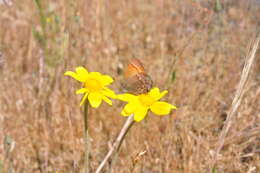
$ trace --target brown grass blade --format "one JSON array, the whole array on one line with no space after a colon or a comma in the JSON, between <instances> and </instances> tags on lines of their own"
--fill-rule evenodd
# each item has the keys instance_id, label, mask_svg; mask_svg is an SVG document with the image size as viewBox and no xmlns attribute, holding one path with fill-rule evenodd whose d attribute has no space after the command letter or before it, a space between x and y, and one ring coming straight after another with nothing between
<instances>
[{"instance_id":1,"label":"brown grass blade","mask_svg":"<svg viewBox=\"0 0 260 173\"><path fill-rule=\"evenodd\" d=\"M254 60L255 60L256 51L257 51L260 39L260 35L258 35L258 36L254 42L251 50L249 49L248 53L245 59L245 63L237 90L234 98L229 112L223 128L219 137L218 145L216 149L211 167L211 170L213 170L216 164L217 160L217 158L220 152L224 145L226 137L229 131L229 130L234 122L234 118L237 111L240 105L245 92L245 90L249 77L250 72L252 68Z\"/></svg>"}]
</instances>

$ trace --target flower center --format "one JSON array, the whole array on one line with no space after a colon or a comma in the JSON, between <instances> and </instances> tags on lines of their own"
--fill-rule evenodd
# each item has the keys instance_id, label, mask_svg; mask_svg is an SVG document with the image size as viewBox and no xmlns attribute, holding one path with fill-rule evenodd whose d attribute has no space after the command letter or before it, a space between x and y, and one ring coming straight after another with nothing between
<instances>
[{"instance_id":1,"label":"flower center","mask_svg":"<svg viewBox=\"0 0 260 173\"><path fill-rule=\"evenodd\" d=\"M141 94L139 97L140 102L144 105L149 107L150 106L154 103L155 100L147 94Z\"/></svg>"},{"instance_id":2,"label":"flower center","mask_svg":"<svg viewBox=\"0 0 260 173\"><path fill-rule=\"evenodd\" d=\"M102 88L102 84L100 83L101 82L95 79L91 78L87 80L84 85L86 89L87 88L90 92L97 92L101 90Z\"/></svg>"}]
</instances>

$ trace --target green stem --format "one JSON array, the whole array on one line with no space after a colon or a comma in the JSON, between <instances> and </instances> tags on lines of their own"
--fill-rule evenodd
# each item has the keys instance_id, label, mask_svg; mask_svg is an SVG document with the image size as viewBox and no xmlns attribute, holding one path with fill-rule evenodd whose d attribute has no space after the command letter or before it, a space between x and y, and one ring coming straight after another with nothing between
<instances>
[{"instance_id":1,"label":"green stem","mask_svg":"<svg viewBox=\"0 0 260 173\"><path fill-rule=\"evenodd\" d=\"M46 38L47 40L46 33L46 18L43 7L41 0L35 0L35 2L39 12L40 22L42 31L41 36L42 36L40 44L42 44L41 47L42 45L42 49L43 47L45 51L46 47Z\"/></svg>"},{"instance_id":2,"label":"green stem","mask_svg":"<svg viewBox=\"0 0 260 173\"><path fill-rule=\"evenodd\" d=\"M84 115L83 113L84 119L84 171L85 173L89 173L89 147L88 132L88 107L89 103L87 99L86 102L84 104Z\"/></svg>"}]
</instances>

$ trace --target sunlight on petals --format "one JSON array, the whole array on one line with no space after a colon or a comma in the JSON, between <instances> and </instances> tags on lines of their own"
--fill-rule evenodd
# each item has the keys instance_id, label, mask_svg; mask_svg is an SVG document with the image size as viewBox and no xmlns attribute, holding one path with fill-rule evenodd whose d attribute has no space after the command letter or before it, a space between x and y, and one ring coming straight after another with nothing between
<instances>
[{"instance_id":1,"label":"sunlight on petals","mask_svg":"<svg viewBox=\"0 0 260 173\"><path fill-rule=\"evenodd\" d=\"M138 122L144 119L146 116L149 110L151 110L154 114L161 115L165 115L169 114L172 109L176 109L177 108L173 105L166 102L158 101L161 98L167 94L168 92L167 90L160 92L159 88L152 88L148 93L144 93L139 95L135 95L127 93L118 95L117 98L120 100L127 102L121 113L124 116L128 116L132 114L134 114L134 120Z\"/></svg>"},{"instance_id":2,"label":"sunlight on petals","mask_svg":"<svg viewBox=\"0 0 260 173\"><path fill-rule=\"evenodd\" d=\"M92 107L96 108L99 107L102 101L102 95L99 93L90 93L88 98L90 103Z\"/></svg>"},{"instance_id":3,"label":"sunlight on petals","mask_svg":"<svg viewBox=\"0 0 260 173\"><path fill-rule=\"evenodd\" d=\"M83 88L82 88L78 90L77 89L76 94L83 94L89 91L87 90L89 89Z\"/></svg>"},{"instance_id":4,"label":"sunlight on petals","mask_svg":"<svg viewBox=\"0 0 260 173\"><path fill-rule=\"evenodd\" d=\"M110 105L112 105L112 101L108 98L105 96L102 97L102 98L104 101Z\"/></svg>"},{"instance_id":5,"label":"sunlight on petals","mask_svg":"<svg viewBox=\"0 0 260 173\"><path fill-rule=\"evenodd\" d=\"M112 105L112 101L108 98L117 98L117 97L113 90L110 89L106 86L112 83L114 81L113 78L108 75L104 75L98 72L88 72L88 70L81 66L75 69L75 72L69 71L65 72L64 75L69 76L77 80L78 81L83 83L83 88L77 90L75 94L85 94L82 99L80 103L80 106L82 106L86 100L87 99L88 99L91 106L95 108L99 107L102 102L102 100L109 104L110 105Z\"/></svg>"},{"instance_id":6,"label":"sunlight on petals","mask_svg":"<svg viewBox=\"0 0 260 173\"><path fill-rule=\"evenodd\" d=\"M134 118L136 122L137 121L138 122L144 119L147 114L148 110L148 108L143 106L139 107L135 112Z\"/></svg>"},{"instance_id":7,"label":"sunlight on petals","mask_svg":"<svg viewBox=\"0 0 260 173\"><path fill-rule=\"evenodd\" d=\"M172 109L176 109L176 107L166 102L156 102L151 106L151 110L154 114L161 115L165 115L169 114Z\"/></svg>"},{"instance_id":8,"label":"sunlight on petals","mask_svg":"<svg viewBox=\"0 0 260 173\"><path fill-rule=\"evenodd\" d=\"M81 107L86 100L88 96L88 93L86 93L83 97L80 103L80 105Z\"/></svg>"},{"instance_id":9,"label":"sunlight on petals","mask_svg":"<svg viewBox=\"0 0 260 173\"><path fill-rule=\"evenodd\" d=\"M74 72L70 71L68 71L64 73L64 75L69 76L79 81L80 82L84 82L85 80L85 78L81 76L80 76Z\"/></svg>"}]
</instances>

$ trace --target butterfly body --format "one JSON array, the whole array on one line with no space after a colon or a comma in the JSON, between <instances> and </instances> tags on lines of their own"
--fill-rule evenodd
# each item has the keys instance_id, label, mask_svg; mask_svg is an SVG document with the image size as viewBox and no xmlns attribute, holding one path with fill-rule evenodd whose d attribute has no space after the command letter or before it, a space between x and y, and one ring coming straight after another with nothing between
<instances>
[{"instance_id":1,"label":"butterfly body","mask_svg":"<svg viewBox=\"0 0 260 173\"><path fill-rule=\"evenodd\" d=\"M123 83L123 87L129 92L137 95L149 92L149 91L152 87L153 83L151 78L150 76L146 74L145 70L142 64L138 59L135 58L131 60L126 69L124 74L125 78L125 82Z\"/></svg>"}]
</instances>

